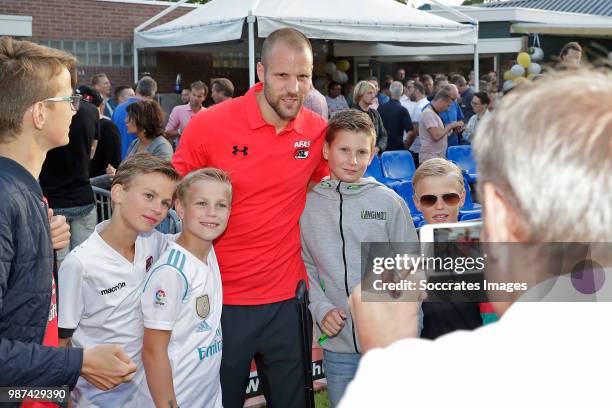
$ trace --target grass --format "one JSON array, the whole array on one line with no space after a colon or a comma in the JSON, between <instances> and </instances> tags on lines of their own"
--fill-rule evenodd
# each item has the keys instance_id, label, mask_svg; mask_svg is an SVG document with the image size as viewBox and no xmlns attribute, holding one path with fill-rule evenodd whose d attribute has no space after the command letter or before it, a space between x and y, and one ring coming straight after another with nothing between
<instances>
[{"instance_id":1,"label":"grass","mask_svg":"<svg viewBox=\"0 0 612 408\"><path fill-rule=\"evenodd\" d=\"M326 390L322 390L324 391L316 392L315 395L315 407L318 408L329 408L329 404L328 395Z\"/></svg>"}]
</instances>

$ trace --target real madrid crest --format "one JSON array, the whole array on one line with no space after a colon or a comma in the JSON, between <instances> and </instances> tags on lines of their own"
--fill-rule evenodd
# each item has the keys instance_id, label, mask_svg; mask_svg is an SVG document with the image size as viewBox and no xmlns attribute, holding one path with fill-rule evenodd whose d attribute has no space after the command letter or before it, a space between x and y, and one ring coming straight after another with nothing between
<instances>
[{"instance_id":1,"label":"real madrid crest","mask_svg":"<svg viewBox=\"0 0 612 408\"><path fill-rule=\"evenodd\" d=\"M206 293L205 295L197 297L196 300L196 310L197 314L200 318L205 319L209 316L210 312L210 304L209 297Z\"/></svg>"}]
</instances>

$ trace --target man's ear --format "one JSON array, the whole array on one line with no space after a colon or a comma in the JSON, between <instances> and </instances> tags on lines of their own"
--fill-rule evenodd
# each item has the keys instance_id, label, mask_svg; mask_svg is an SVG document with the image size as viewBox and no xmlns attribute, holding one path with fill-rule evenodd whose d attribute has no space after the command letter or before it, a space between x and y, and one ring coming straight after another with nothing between
<instances>
[{"instance_id":1,"label":"man's ear","mask_svg":"<svg viewBox=\"0 0 612 408\"><path fill-rule=\"evenodd\" d=\"M264 83L265 75L265 68L262 62L258 62L256 68L257 76L259 81L263 83Z\"/></svg>"},{"instance_id":2,"label":"man's ear","mask_svg":"<svg viewBox=\"0 0 612 408\"><path fill-rule=\"evenodd\" d=\"M329 154L329 145L327 141L325 141L323 147L323 156L325 160L328 160Z\"/></svg>"},{"instance_id":3,"label":"man's ear","mask_svg":"<svg viewBox=\"0 0 612 408\"><path fill-rule=\"evenodd\" d=\"M484 183L483 188L484 228L487 242L523 242L527 239L524 222L520 218L517 211L513 208L505 197L501 195L492 183Z\"/></svg>"}]
</instances>

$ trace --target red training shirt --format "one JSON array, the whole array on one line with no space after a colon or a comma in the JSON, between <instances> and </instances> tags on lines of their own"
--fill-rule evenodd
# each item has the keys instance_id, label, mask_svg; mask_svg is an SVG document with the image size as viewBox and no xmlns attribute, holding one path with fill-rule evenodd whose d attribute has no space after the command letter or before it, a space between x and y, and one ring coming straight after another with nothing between
<instances>
[{"instance_id":1,"label":"red training shirt","mask_svg":"<svg viewBox=\"0 0 612 408\"><path fill-rule=\"evenodd\" d=\"M256 100L256 93L262 92L264 86L259 82L243 96L226 101L194 116L182 134L181 141L172 162L181 175L202 167L217 167L230 173L233 187L233 198L231 214L226 232L214 243L222 277L224 305L253 305L273 303L293 298L298 280L307 278L301 254L299 219L305 205L308 181L318 182L327 172L326 163L322 157L322 146L324 139L326 124L322 117L305 108L278 135L274 126L264 121Z\"/></svg>"}]
</instances>

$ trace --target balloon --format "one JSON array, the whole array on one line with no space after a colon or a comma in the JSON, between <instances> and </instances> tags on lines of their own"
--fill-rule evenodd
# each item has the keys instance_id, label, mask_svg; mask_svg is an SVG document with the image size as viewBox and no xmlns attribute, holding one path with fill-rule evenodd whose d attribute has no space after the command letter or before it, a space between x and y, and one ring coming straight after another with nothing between
<instances>
[{"instance_id":1,"label":"balloon","mask_svg":"<svg viewBox=\"0 0 612 408\"><path fill-rule=\"evenodd\" d=\"M536 75L537 74L530 73L527 75L527 79L532 80Z\"/></svg>"},{"instance_id":2,"label":"balloon","mask_svg":"<svg viewBox=\"0 0 612 408\"><path fill-rule=\"evenodd\" d=\"M341 71L335 71L331 76L333 81L338 83L342 83L343 77L343 72Z\"/></svg>"},{"instance_id":3,"label":"balloon","mask_svg":"<svg viewBox=\"0 0 612 408\"><path fill-rule=\"evenodd\" d=\"M325 64L323 63L316 63L314 67L313 72L316 77L321 77L325 75L326 74L325 69Z\"/></svg>"},{"instance_id":4,"label":"balloon","mask_svg":"<svg viewBox=\"0 0 612 408\"><path fill-rule=\"evenodd\" d=\"M527 78L523 77L518 77L520 78L516 78L513 80L517 85L521 85L527 83L529 83L528 82Z\"/></svg>"},{"instance_id":5,"label":"balloon","mask_svg":"<svg viewBox=\"0 0 612 408\"><path fill-rule=\"evenodd\" d=\"M522 66L518 64L516 64L512 66L510 70L512 74L515 78L519 77L523 77L525 73L525 68Z\"/></svg>"},{"instance_id":6,"label":"balloon","mask_svg":"<svg viewBox=\"0 0 612 408\"><path fill-rule=\"evenodd\" d=\"M514 76L510 70L506 70L508 71L505 71L503 76L504 80L511 80L515 77Z\"/></svg>"},{"instance_id":7,"label":"balloon","mask_svg":"<svg viewBox=\"0 0 612 408\"><path fill-rule=\"evenodd\" d=\"M530 54L532 63L533 62L539 62L543 60L544 56L544 52L541 48L537 47L531 47L528 49L528 53Z\"/></svg>"},{"instance_id":8,"label":"balloon","mask_svg":"<svg viewBox=\"0 0 612 408\"><path fill-rule=\"evenodd\" d=\"M349 80L348 74L345 72L343 72L343 80L342 84L344 84L348 82Z\"/></svg>"},{"instance_id":9,"label":"balloon","mask_svg":"<svg viewBox=\"0 0 612 408\"><path fill-rule=\"evenodd\" d=\"M530 55L524 52L522 52L518 54L517 61L518 64L525 68L528 68L530 63L531 63L531 59Z\"/></svg>"},{"instance_id":10,"label":"balloon","mask_svg":"<svg viewBox=\"0 0 612 408\"><path fill-rule=\"evenodd\" d=\"M531 63L528 68L527 70L528 74L531 74L536 75L541 73L541 66L537 63Z\"/></svg>"},{"instance_id":11,"label":"balloon","mask_svg":"<svg viewBox=\"0 0 612 408\"><path fill-rule=\"evenodd\" d=\"M507 92L508 91L516 86L516 83L512 80L507 80L503 83L502 87L503 91Z\"/></svg>"},{"instance_id":12,"label":"balloon","mask_svg":"<svg viewBox=\"0 0 612 408\"><path fill-rule=\"evenodd\" d=\"M344 59L337 62L336 65L337 70L339 70L343 72L347 72L350 68L350 63L348 60Z\"/></svg>"},{"instance_id":13,"label":"balloon","mask_svg":"<svg viewBox=\"0 0 612 408\"><path fill-rule=\"evenodd\" d=\"M336 72L336 64L332 62L327 62L325 65L324 71L329 75L333 75L334 72Z\"/></svg>"}]
</instances>

